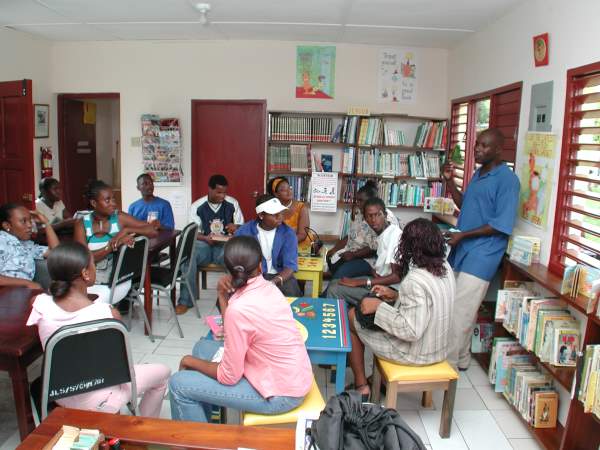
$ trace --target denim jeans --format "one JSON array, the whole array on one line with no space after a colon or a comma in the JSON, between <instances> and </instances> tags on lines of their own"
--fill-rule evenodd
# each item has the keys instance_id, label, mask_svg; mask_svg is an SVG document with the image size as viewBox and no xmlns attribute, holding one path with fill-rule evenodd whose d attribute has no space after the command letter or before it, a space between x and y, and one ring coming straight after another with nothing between
<instances>
[{"instance_id":1,"label":"denim jeans","mask_svg":"<svg viewBox=\"0 0 600 450\"><path fill-rule=\"evenodd\" d=\"M236 385L225 385L212 378L198 372L190 370L176 372L169 381L171 413L173 419L201 422L208 422L212 405L222 406L239 410L264 414L277 414L289 411L300 405L303 401L303 397L276 396L264 399L243 376ZM216 352L222 344L221 342L201 339L194 347L192 355L201 359L210 361Z\"/></svg>"},{"instance_id":2,"label":"denim jeans","mask_svg":"<svg viewBox=\"0 0 600 450\"><path fill-rule=\"evenodd\" d=\"M372 273L372 267L366 260L362 259L354 259L343 263L332 275L332 279L339 279L345 277L353 278L357 277L366 276L370 276Z\"/></svg>"},{"instance_id":3,"label":"denim jeans","mask_svg":"<svg viewBox=\"0 0 600 450\"><path fill-rule=\"evenodd\" d=\"M197 270L198 267L202 267L212 263L214 264L223 265L224 244L220 243L217 243L212 246L202 241L196 240L195 245L195 264L188 274L187 279L194 295L194 298L198 299ZM183 285L180 291L179 303L189 307L193 306L188 290ZM185 274L187 267L183 267L182 269Z\"/></svg>"}]
</instances>

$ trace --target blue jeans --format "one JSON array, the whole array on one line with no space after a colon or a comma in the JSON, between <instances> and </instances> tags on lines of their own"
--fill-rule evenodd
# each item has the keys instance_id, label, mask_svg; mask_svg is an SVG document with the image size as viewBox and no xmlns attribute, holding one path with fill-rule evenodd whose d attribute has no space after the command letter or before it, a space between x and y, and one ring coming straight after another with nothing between
<instances>
[{"instance_id":1,"label":"blue jeans","mask_svg":"<svg viewBox=\"0 0 600 450\"><path fill-rule=\"evenodd\" d=\"M211 406L216 405L244 411L266 414L279 414L295 408L302 403L303 397L276 396L268 398L262 397L243 376L236 385L225 385L212 378L198 372L190 370L184 370L173 374L169 382L170 399L172 419L201 422L207 422L210 416ZM202 339L195 345L192 353L194 357L210 361L222 343L217 341Z\"/></svg>"},{"instance_id":2,"label":"blue jeans","mask_svg":"<svg viewBox=\"0 0 600 450\"><path fill-rule=\"evenodd\" d=\"M195 298L198 299L197 270L198 267L202 267L212 263L214 264L223 265L224 244L218 243L211 246L205 242L196 240L195 245L195 265L188 274L187 279ZM193 306L188 290L182 286L180 292L179 303L189 307ZM182 269L184 273L187 269L187 265Z\"/></svg>"},{"instance_id":3,"label":"blue jeans","mask_svg":"<svg viewBox=\"0 0 600 450\"><path fill-rule=\"evenodd\" d=\"M332 279L339 279L344 277L355 278L353 277L370 276L372 273L372 267L366 260L362 259L355 259L343 263L332 275Z\"/></svg>"}]
</instances>

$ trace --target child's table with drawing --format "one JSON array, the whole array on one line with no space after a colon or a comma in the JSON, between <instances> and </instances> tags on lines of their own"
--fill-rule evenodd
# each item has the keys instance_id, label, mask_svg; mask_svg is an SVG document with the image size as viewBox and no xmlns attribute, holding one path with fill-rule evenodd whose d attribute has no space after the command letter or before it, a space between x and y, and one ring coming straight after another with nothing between
<instances>
[{"instance_id":1,"label":"child's table with drawing","mask_svg":"<svg viewBox=\"0 0 600 450\"><path fill-rule=\"evenodd\" d=\"M324 264L322 256L315 257L301 256L298 259L298 270L295 274L296 280L312 281L312 298L318 298L322 290L323 282L323 272Z\"/></svg>"},{"instance_id":2,"label":"child's table with drawing","mask_svg":"<svg viewBox=\"0 0 600 450\"><path fill-rule=\"evenodd\" d=\"M336 365L336 394L344 391L344 384L347 354L351 351L351 342L346 303L340 299L296 297L288 299L295 319L300 324L299 328L305 328L307 337L305 343L312 364Z\"/></svg>"}]
</instances>

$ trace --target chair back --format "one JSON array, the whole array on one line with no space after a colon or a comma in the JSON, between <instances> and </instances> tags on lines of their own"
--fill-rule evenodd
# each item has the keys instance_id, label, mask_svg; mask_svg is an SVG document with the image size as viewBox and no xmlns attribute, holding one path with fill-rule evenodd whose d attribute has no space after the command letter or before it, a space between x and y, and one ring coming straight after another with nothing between
<instances>
[{"instance_id":1,"label":"chair back","mask_svg":"<svg viewBox=\"0 0 600 450\"><path fill-rule=\"evenodd\" d=\"M172 275L171 286L175 284L178 276L181 270L181 266L186 263L194 260L195 248L195 242L197 237L198 227L196 223L192 222L183 229L177 244L176 260L174 265L172 261L170 266ZM195 266L192 268L192 264L188 264L188 270L195 270Z\"/></svg>"},{"instance_id":2,"label":"chair back","mask_svg":"<svg viewBox=\"0 0 600 450\"><path fill-rule=\"evenodd\" d=\"M127 328L121 321L110 319L101 319L61 327L50 336L45 347L42 375L42 419L46 418L48 411L48 403L67 397L130 382L131 386L131 404L135 413L137 402L137 395L134 369Z\"/></svg>"},{"instance_id":3,"label":"chair back","mask_svg":"<svg viewBox=\"0 0 600 450\"><path fill-rule=\"evenodd\" d=\"M112 304L116 285L131 280L143 280L145 276L146 268L148 257L149 239L143 236L139 236L134 239L134 243L132 247L122 245L119 250L116 262L113 266L110 282L110 298L109 303Z\"/></svg>"}]
</instances>

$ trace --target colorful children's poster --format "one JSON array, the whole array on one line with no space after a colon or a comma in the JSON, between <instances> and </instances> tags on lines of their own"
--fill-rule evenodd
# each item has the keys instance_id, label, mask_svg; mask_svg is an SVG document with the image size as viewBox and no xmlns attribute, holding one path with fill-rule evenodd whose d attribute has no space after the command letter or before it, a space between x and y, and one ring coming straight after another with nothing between
<instances>
[{"instance_id":1,"label":"colorful children's poster","mask_svg":"<svg viewBox=\"0 0 600 450\"><path fill-rule=\"evenodd\" d=\"M553 178L553 169L556 139L556 135L549 133L540 133L530 132L526 134L525 149L525 158L519 175L521 186L519 205L519 214L520 218L538 227L545 229L547 224L548 214Z\"/></svg>"},{"instance_id":2,"label":"colorful children's poster","mask_svg":"<svg viewBox=\"0 0 600 450\"><path fill-rule=\"evenodd\" d=\"M397 48L393 49L382 49L379 54L378 69L378 77L379 81L378 92L378 101L384 103L415 103L417 94L417 80L418 70L417 53L414 49L404 48Z\"/></svg>"},{"instance_id":3,"label":"colorful children's poster","mask_svg":"<svg viewBox=\"0 0 600 450\"><path fill-rule=\"evenodd\" d=\"M336 46L297 46L296 83L296 98L333 99L335 92L335 70L336 50Z\"/></svg>"}]
</instances>

